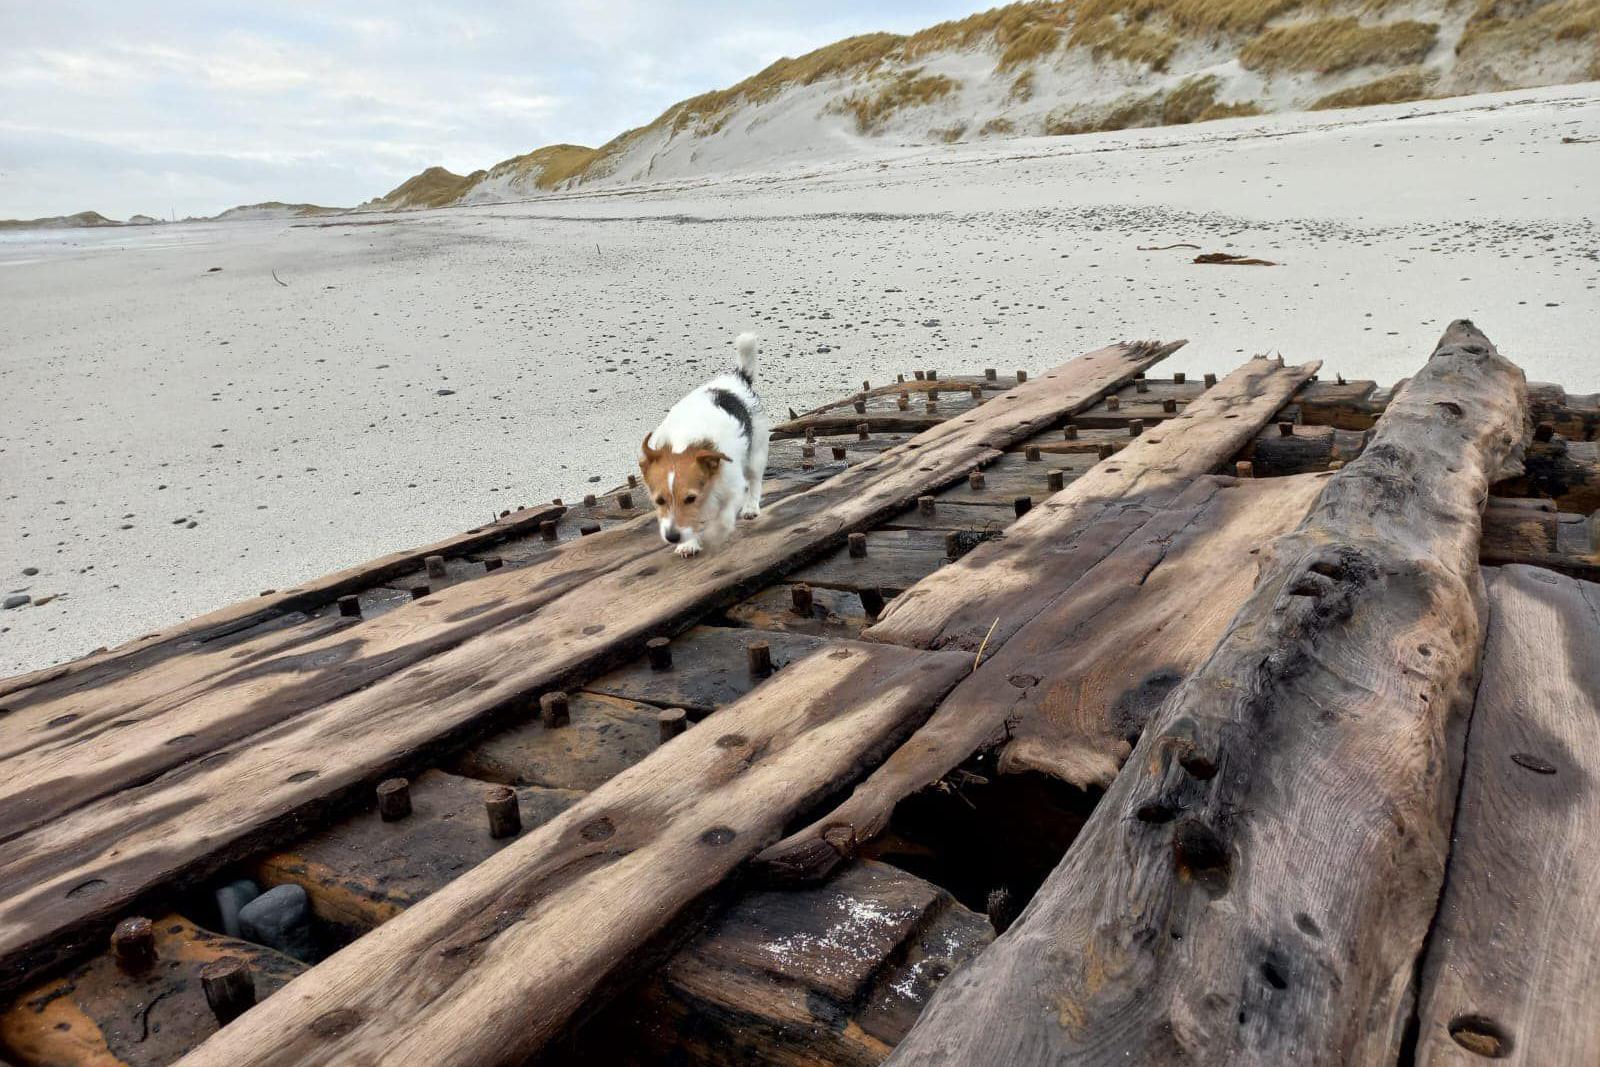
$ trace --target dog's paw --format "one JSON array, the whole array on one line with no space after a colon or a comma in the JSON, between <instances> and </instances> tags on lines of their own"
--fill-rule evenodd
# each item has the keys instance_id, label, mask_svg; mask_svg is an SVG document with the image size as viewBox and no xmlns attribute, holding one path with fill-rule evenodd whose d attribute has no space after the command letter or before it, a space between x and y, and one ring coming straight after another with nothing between
<instances>
[{"instance_id":1,"label":"dog's paw","mask_svg":"<svg viewBox=\"0 0 1600 1067\"><path fill-rule=\"evenodd\" d=\"M759 505L750 504L742 508L739 513L739 518L744 519L754 519L759 517L761 513L761 509Z\"/></svg>"},{"instance_id":2,"label":"dog's paw","mask_svg":"<svg viewBox=\"0 0 1600 1067\"><path fill-rule=\"evenodd\" d=\"M673 551L678 557L686 559L694 557L700 554L701 550L701 545L694 543L684 543L678 545Z\"/></svg>"}]
</instances>

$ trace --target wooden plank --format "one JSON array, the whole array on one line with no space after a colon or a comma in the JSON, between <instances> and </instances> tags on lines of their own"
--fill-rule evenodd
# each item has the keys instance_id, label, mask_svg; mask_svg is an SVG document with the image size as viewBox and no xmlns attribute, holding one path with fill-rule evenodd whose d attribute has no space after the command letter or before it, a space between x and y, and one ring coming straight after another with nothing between
<instances>
[{"instance_id":1,"label":"wooden plank","mask_svg":"<svg viewBox=\"0 0 1600 1067\"><path fill-rule=\"evenodd\" d=\"M585 692L665 707L682 707L697 717L704 716L750 692L765 680L764 676L752 674L746 649L757 642L767 643L775 672L822 647L821 639L801 634L699 625L674 638L670 643L671 667L658 669L642 656L584 684Z\"/></svg>"},{"instance_id":2,"label":"wooden plank","mask_svg":"<svg viewBox=\"0 0 1600 1067\"><path fill-rule=\"evenodd\" d=\"M219 1029L203 992L200 973L208 964L227 958L248 961L258 1002L265 1000L306 969L304 964L265 947L203 930L176 913L154 918L156 964L137 974L121 969L109 949L24 992L0 1016L0 1042L18 1067L166 1067Z\"/></svg>"},{"instance_id":3,"label":"wooden plank","mask_svg":"<svg viewBox=\"0 0 1600 1067\"><path fill-rule=\"evenodd\" d=\"M910 530L963 531L991 535L1002 533L1015 521L1016 516L1010 505L954 502L943 494L933 494L933 508L925 511L920 506L908 509L885 522L879 529L886 530Z\"/></svg>"},{"instance_id":4,"label":"wooden plank","mask_svg":"<svg viewBox=\"0 0 1600 1067\"><path fill-rule=\"evenodd\" d=\"M1571 441L1593 442L1600 436L1600 394L1568 394L1561 386L1547 383L1529 383L1530 408L1535 426L1562 436Z\"/></svg>"},{"instance_id":5,"label":"wooden plank","mask_svg":"<svg viewBox=\"0 0 1600 1067\"><path fill-rule=\"evenodd\" d=\"M1345 430L1330 426L1300 426L1289 423L1280 423L1265 430L1252 442L1247 457L1252 463L1255 477L1274 477L1330 470L1335 463L1341 465L1354 459L1365 446L1371 431Z\"/></svg>"},{"instance_id":6,"label":"wooden plank","mask_svg":"<svg viewBox=\"0 0 1600 1067\"><path fill-rule=\"evenodd\" d=\"M1590 513L1600 509L1600 441L1570 441L1559 436L1544 442L1535 441L1529 448L1523 476L1497 485L1494 491L1499 495L1550 497L1562 510L1577 513Z\"/></svg>"},{"instance_id":7,"label":"wooden plank","mask_svg":"<svg viewBox=\"0 0 1600 1067\"><path fill-rule=\"evenodd\" d=\"M634 991L629 992L581 1030L572 1045L540 1060L554 1067L600 1064L627 1067L672 1063L684 1067L755 1063L793 1067L876 1067L908 1029L938 983L992 941L993 931L985 918L962 907L938 887L888 865L862 861L824 885L802 890L756 891L745 894Z\"/></svg>"},{"instance_id":8,"label":"wooden plank","mask_svg":"<svg viewBox=\"0 0 1600 1067\"><path fill-rule=\"evenodd\" d=\"M187 1067L390 1062L475 1065L522 1063L546 1044L597 989L643 967L642 947L664 935L674 917L780 832L787 820L866 767L906 735L968 667L965 657L843 643L783 670L774 680L669 743L559 816L308 973L290 998L269 1002L235 1022L181 1062Z\"/></svg>"},{"instance_id":9,"label":"wooden plank","mask_svg":"<svg viewBox=\"0 0 1600 1067\"><path fill-rule=\"evenodd\" d=\"M539 786L564 790L591 790L645 757L660 745L660 707L581 691L570 694L568 704L569 722L549 727L535 716L486 738L461 753L451 767L456 773L485 781L514 786Z\"/></svg>"},{"instance_id":10,"label":"wooden plank","mask_svg":"<svg viewBox=\"0 0 1600 1067\"><path fill-rule=\"evenodd\" d=\"M898 594L944 564L947 559L943 532L927 530L875 530L865 532L865 555L854 556L847 545L796 571L791 579L819 588L850 590L875 589L887 597Z\"/></svg>"},{"instance_id":11,"label":"wooden plank","mask_svg":"<svg viewBox=\"0 0 1600 1067\"><path fill-rule=\"evenodd\" d=\"M118 646L60 665L0 680L0 697L9 697L41 685L83 673L93 675L78 683L83 686L101 686L201 644L290 612L306 611L420 566L428 555L458 556L489 546L539 526L546 518L559 517L565 509L557 504L533 508L521 508L487 524L426 546L394 553L280 591L269 590L254 599L238 603Z\"/></svg>"},{"instance_id":12,"label":"wooden plank","mask_svg":"<svg viewBox=\"0 0 1600 1067\"><path fill-rule=\"evenodd\" d=\"M263 888L292 883L305 887L316 919L328 926L340 941L367 933L513 843L517 838L494 839L489 833L484 800L487 783L431 769L409 781L410 814L393 822L381 819L373 804L297 841L289 848L262 856L252 864L252 875ZM524 833L544 825L586 794L568 789L519 786L516 790Z\"/></svg>"},{"instance_id":13,"label":"wooden plank","mask_svg":"<svg viewBox=\"0 0 1600 1067\"><path fill-rule=\"evenodd\" d=\"M1254 587L1260 546L1303 520L1329 475L1257 481L1208 476L1200 479L1002 645L949 695L912 744L896 753L834 811L764 851L756 861L770 876L790 882L821 878L882 832L900 801L945 776L979 749L997 749L1000 773L1043 772L1081 788L1107 788L1160 702L1206 658Z\"/></svg>"},{"instance_id":14,"label":"wooden plank","mask_svg":"<svg viewBox=\"0 0 1600 1067\"><path fill-rule=\"evenodd\" d=\"M809 611L797 613L795 606L795 582L768 586L752 597L729 609L726 614L727 622L760 630L772 630L830 638L856 638L869 623L859 594L855 591L820 588L810 589Z\"/></svg>"},{"instance_id":15,"label":"wooden plank","mask_svg":"<svg viewBox=\"0 0 1600 1067\"><path fill-rule=\"evenodd\" d=\"M1478 510L1491 482L1518 463L1527 433L1523 377L1469 322L1452 323L1429 362L1390 405L1368 450L1331 478L1307 522L1264 547L1260 583L1208 660L1174 692L1064 859L1002 939L942 986L888 1063L1123 1064L1393 1064L1404 1039L1417 961L1441 884L1481 632L1482 591L1477 562Z\"/></svg>"},{"instance_id":16,"label":"wooden plank","mask_svg":"<svg viewBox=\"0 0 1600 1067\"><path fill-rule=\"evenodd\" d=\"M1580 515L1557 511L1554 501L1544 500L1541 508L1529 508L1527 503L1499 497L1490 497L1483 518L1483 533L1480 545L1480 561L1486 565L1506 565L1521 564L1542 567L1587 581L1600 581L1600 546L1594 538L1593 520Z\"/></svg>"},{"instance_id":17,"label":"wooden plank","mask_svg":"<svg viewBox=\"0 0 1600 1067\"><path fill-rule=\"evenodd\" d=\"M1099 463L1059 493L1040 501L999 540L982 545L951 566L939 570L895 600L878 623L864 633L870 639L921 647L975 650L986 640L1002 643L1196 478L1214 470L1247 444L1298 387L1317 370L1318 363L1289 368L1264 358L1243 365L1189 406L1184 414L1145 434L1110 461Z\"/></svg>"},{"instance_id":18,"label":"wooden plank","mask_svg":"<svg viewBox=\"0 0 1600 1067\"><path fill-rule=\"evenodd\" d=\"M192 666L182 658L107 686L88 686L91 675L80 674L9 699L12 714L1 718L0 841L11 840L81 807L247 741L252 735L394 676L423 661L533 613L599 574L659 552L660 544L652 517L565 546L539 564L452 586L398 610L284 649L238 649L214 654L228 665L217 670L211 659Z\"/></svg>"},{"instance_id":19,"label":"wooden plank","mask_svg":"<svg viewBox=\"0 0 1600 1067\"><path fill-rule=\"evenodd\" d=\"M298 820L345 801L384 774L447 754L500 723L522 716L536 697L638 654L647 638L682 630L697 617L727 606L972 469L997 459L1003 449L1054 424L1174 351L1177 346L1144 343L1100 349L998 395L993 401L769 507L723 550L690 560L675 559L655 536L651 517L567 545L547 561L450 588L350 631L353 640L240 672L237 685L212 687L104 738L86 740L56 766L43 759L28 772L50 790L28 789L0 815L13 829L0 863L0 980L51 960L75 938L89 937L144 891L182 876L195 876L273 841ZM0 789L13 790L22 774L12 774ZM167 823L181 809L181 832Z\"/></svg>"},{"instance_id":20,"label":"wooden plank","mask_svg":"<svg viewBox=\"0 0 1600 1067\"><path fill-rule=\"evenodd\" d=\"M1416 1060L1420 1066L1477 1064L1489 1057L1520 1066L1600 1063L1600 938L1600 884L1594 877L1594 857L1600 849L1600 795L1593 778L1600 751L1600 587L1525 566L1486 571L1490 623L1471 726L1446 885L1427 953L1419 1001L1420 1024Z\"/></svg>"}]
</instances>

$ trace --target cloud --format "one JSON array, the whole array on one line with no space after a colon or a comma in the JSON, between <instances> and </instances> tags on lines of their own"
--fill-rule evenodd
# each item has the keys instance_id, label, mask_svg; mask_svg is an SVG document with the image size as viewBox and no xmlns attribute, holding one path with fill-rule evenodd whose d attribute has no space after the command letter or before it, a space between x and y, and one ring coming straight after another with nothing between
<instances>
[{"instance_id":1,"label":"cloud","mask_svg":"<svg viewBox=\"0 0 1600 1067\"><path fill-rule=\"evenodd\" d=\"M190 0L59 1L16 8L0 51L0 217L30 217L93 208L118 218L134 213L211 214L237 203L273 199L348 205L378 195L430 164L466 172L550 142L602 143L623 129L648 122L676 100L738 80L770 62L851 34L881 29L903 32L968 11L969 3L819 0L808 3L659 0L474 0L445 5L397 0L379 15L351 0L332 0L301 12L294 4L199 5Z\"/></svg>"}]
</instances>

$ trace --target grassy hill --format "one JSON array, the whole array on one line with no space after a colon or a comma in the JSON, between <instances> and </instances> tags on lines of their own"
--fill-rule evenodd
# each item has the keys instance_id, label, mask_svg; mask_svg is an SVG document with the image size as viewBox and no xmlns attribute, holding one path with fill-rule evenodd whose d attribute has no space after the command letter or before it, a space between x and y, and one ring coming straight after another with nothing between
<instances>
[{"instance_id":1,"label":"grassy hill","mask_svg":"<svg viewBox=\"0 0 1600 1067\"><path fill-rule=\"evenodd\" d=\"M756 168L785 161L835 157L876 139L915 143L1090 132L1296 110L1358 106L1600 78L1600 0L1041 0L1000 7L904 36L882 33L851 37L796 58L783 58L738 83L676 103L648 124L623 132L599 148L562 144L543 147L465 176L431 167L368 206L406 208L518 199L585 184L614 184Z\"/></svg>"}]
</instances>

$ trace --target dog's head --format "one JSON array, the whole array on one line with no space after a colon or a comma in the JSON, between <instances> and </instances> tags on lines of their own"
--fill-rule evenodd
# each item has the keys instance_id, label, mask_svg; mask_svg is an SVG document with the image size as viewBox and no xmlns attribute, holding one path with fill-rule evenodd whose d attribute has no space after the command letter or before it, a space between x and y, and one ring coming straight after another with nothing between
<instances>
[{"instance_id":1,"label":"dog's head","mask_svg":"<svg viewBox=\"0 0 1600 1067\"><path fill-rule=\"evenodd\" d=\"M727 456L708 445L692 446L683 451L651 448L650 435L646 435L641 448L640 467L658 516L660 533L666 542L675 544L686 537L692 536L700 526L702 509L706 506L723 463L731 462Z\"/></svg>"}]
</instances>

